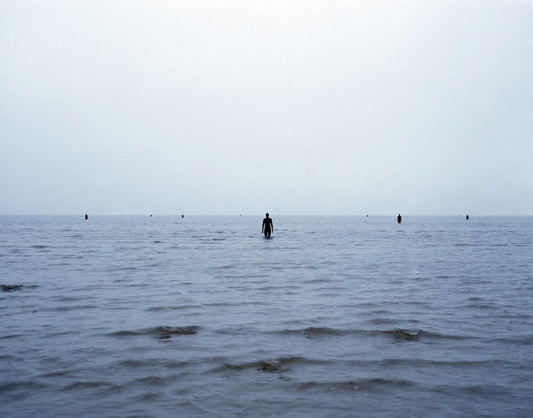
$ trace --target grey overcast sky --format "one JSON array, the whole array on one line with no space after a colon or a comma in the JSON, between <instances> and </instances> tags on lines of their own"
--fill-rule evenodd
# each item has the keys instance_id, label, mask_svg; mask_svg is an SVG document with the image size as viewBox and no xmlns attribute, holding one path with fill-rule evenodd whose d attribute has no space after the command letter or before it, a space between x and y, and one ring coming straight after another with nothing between
<instances>
[{"instance_id":1,"label":"grey overcast sky","mask_svg":"<svg viewBox=\"0 0 533 418\"><path fill-rule=\"evenodd\" d=\"M450 215L467 214L533 215L532 73L533 25L532 1L520 0L216 0L48 1L0 0L0 214L265 214L393 214Z\"/></svg>"}]
</instances>

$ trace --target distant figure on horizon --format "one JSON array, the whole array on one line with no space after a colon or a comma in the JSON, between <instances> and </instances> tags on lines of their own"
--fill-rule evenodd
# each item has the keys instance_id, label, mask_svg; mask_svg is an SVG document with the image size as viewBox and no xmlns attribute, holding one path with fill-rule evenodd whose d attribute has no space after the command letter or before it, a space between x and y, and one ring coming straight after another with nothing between
<instances>
[{"instance_id":1,"label":"distant figure on horizon","mask_svg":"<svg viewBox=\"0 0 533 418\"><path fill-rule=\"evenodd\" d=\"M88 220L88 214L85 214L85 220Z\"/></svg>"},{"instance_id":2,"label":"distant figure on horizon","mask_svg":"<svg viewBox=\"0 0 533 418\"><path fill-rule=\"evenodd\" d=\"M262 227L262 231L264 234L265 238L270 238L271 236L271 232L273 232L273 225L272 220L269 216L269 213L266 213L266 217L263 220Z\"/></svg>"},{"instance_id":3,"label":"distant figure on horizon","mask_svg":"<svg viewBox=\"0 0 533 418\"><path fill-rule=\"evenodd\" d=\"M184 218L184 215L182 213L181 218Z\"/></svg>"},{"instance_id":4,"label":"distant figure on horizon","mask_svg":"<svg viewBox=\"0 0 533 418\"><path fill-rule=\"evenodd\" d=\"M466 220L469 220L469 216L467 213L466 218Z\"/></svg>"},{"instance_id":5,"label":"distant figure on horizon","mask_svg":"<svg viewBox=\"0 0 533 418\"><path fill-rule=\"evenodd\" d=\"M402 222L402 218L400 214L398 214L397 218L397 222L400 224Z\"/></svg>"}]
</instances>

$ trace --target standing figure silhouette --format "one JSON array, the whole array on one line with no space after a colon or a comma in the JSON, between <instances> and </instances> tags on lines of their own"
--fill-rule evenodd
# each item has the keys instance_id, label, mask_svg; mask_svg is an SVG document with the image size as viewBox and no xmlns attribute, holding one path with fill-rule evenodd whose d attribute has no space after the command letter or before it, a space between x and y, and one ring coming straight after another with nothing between
<instances>
[{"instance_id":1,"label":"standing figure silhouette","mask_svg":"<svg viewBox=\"0 0 533 418\"><path fill-rule=\"evenodd\" d=\"M268 238L270 238L271 234L272 231L273 233L273 225L272 220L269 216L269 213L266 213L266 217L263 219L262 228L262 233L263 231L265 237Z\"/></svg>"}]
</instances>

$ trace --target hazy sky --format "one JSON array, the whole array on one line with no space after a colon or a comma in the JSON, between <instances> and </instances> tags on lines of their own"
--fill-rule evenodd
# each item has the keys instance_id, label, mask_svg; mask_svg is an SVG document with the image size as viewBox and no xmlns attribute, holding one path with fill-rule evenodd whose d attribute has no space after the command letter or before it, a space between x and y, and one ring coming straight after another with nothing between
<instances>
[{"instance_id":1,"label":"hazy sky","mask_svg":"<svg viewBox=\"0 0 533 418\"><path fill-rule=\"evenodd\" d=\"M533 214L533 75L533 5L527 0L321 0L200 0L46 1L0 0L0 214L264 214L417 214Z\"/></svg>"}]
</instances>

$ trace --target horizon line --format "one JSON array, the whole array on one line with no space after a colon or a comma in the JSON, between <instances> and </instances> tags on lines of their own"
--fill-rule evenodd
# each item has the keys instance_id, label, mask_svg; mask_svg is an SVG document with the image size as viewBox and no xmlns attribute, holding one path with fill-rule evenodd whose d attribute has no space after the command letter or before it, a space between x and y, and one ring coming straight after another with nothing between
<instances>
[{"instance_id":1,"label":"horizon line","mask_svg":"<svg viewBox=\"0 0 533 418\"><path fill-rule=\"evenodd\" d=\"M237 214L189 213L191 214L183 213L176 214L162 213L92 213L87 212L85 213L43 214L35 213L0 213L0 216L67 216L72 217L77 216L84 217L86 214L92 216L121 216L144 217L168 217L195 216L248 217L264 216L264 214ZM481 217L495 217L499 216L508 217L528 217L533 216L533 214L480 214L468 212L461 214L421 214L404 212L401 216L424 217L456 217L469 215L470 217L474 216ZM382 217L397 216L397 213L383 214L307 214L275 213L269 212L273 216L289 216L342 217Z\"/></svg>"}]
</instances>

